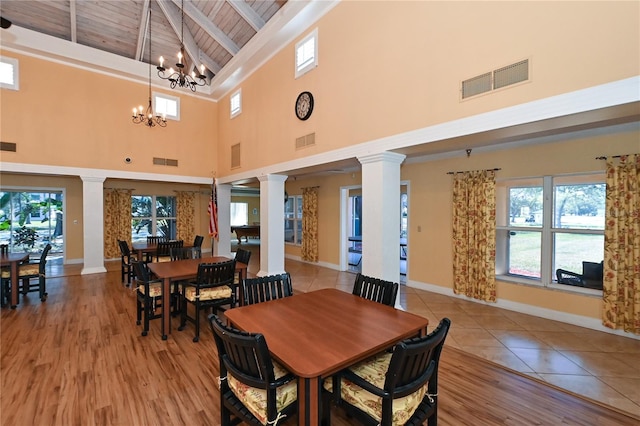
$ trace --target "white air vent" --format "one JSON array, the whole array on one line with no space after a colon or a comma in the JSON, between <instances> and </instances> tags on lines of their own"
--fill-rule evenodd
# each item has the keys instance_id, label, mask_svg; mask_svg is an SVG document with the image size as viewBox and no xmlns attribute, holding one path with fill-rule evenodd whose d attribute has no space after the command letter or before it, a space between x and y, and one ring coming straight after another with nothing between
<instances>
[{"instance_id":1,"label":"white air vent","mask_svg":"<svg viewBox=\"0 0 640 426\"><path fill-rule=\"evenodd\" d=\"M168 159L164 158L154 157L153 160L153 164L156 165L161 165L177 167L178 165L178 160L174 159Z\"/></svg>"},{"instance_id":2,"label":"white air vent","mask_svg":"<svg viewBox=\"0 0 640 426\"><path fill-rule=\"evenodd\" d=\"M296 149L300 149L308 146L315 145L315 133L311 133L311 134L296 138L295 147Z\"/></svg>"},{"instance_id":3,"label":"white air vent","mask_svg":"<svg viewBox=\"0 0 640 426\"><path fill-rule=\"evenodd\" d=\"M529 60L525 60L503 67L466 80L462 81L461 86L461 97L464 99L525 81L529 80Z\"/></svg>"},{"instance_id":4,"label":"white air vent","mask_svg":"<svg viewBox=\"0 0 640 426\"><path fill-rule=\"evenodd\" d=\"M6 142L0 142L0 151L15 152L16 152L17 148L17 144L16 143Z\"/></svg>"},{"instance_id":5,"label":"white air vent","mask_svg":"<svg viewBox=\"0 0 640 426\"><path fill-rule=\"evenodd\" d=\"M240 143L239 143L232 146L231 147L231 168L237 168L241 166L240 147Z\"/></svg>"}]
</instances>

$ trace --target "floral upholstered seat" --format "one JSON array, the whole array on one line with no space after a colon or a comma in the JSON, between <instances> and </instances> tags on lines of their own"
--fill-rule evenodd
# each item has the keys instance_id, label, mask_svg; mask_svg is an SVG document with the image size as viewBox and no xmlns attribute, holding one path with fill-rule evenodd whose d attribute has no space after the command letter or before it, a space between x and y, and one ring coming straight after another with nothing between
<instances>
[{"instance_id":1,"label":"floral upholstered seat","mask_svg":"<svg viewBox=\"0 0 640 426\"><path fill-rule=\"evenodd\" d=\"M196 288L187 286L184 290L184 296L188 301L194 302L198 296L200 300L205 300L226 299L231 297L232 293L232 289L227 286L207 288L201 288L199 295L196 295Z\"/></svg>"},{"instance_id":2,"label":"floral upholstered seat","mask_svg":"<svg viewBox=\"0 0 640 426\"><path fill-rule=\"evenodd\" d=\"M267 394L266 390L248 386L236 379L229 373L227 373L227 378L230 389L253 415L263 424L267 424ZM276 409L279 414L291 404L297 402L297 382L293 380L281 386L276 389ZM290 373L286 369L273 360L274 373L277 380Z\"/></svg>"}]
</instances>

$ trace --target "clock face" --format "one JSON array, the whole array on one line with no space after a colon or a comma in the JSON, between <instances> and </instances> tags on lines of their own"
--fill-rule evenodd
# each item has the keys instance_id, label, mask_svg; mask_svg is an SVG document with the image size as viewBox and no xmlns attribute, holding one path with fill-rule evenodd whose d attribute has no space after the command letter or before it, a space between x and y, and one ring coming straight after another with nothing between
<instances>
[{"instance_id":1,"label":"clock face","mask_svg":"<svg viewBox=\"0 0 640 426\"><path fill-rule=\"evenodd\" d=\"M310 92L305 91L299 94L296 101L295 108L296 116L301 120L305 120L309 118L313 110L314 103L313 96Z\"/></svg>"}]
</instances>

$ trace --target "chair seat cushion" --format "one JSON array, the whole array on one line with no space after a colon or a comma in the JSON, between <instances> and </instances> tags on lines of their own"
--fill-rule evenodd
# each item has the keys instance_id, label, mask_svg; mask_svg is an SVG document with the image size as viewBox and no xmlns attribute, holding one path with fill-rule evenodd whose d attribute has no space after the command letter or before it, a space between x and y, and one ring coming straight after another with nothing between
<instances>
[{"instance_id":1,"label":"chair seat cushion","mask_svg":"<svg viewBox=\"0 0 640 426\"><path fill-rule=\"evenodd\" d=\"M172 260L172 258L167 256L168 257L159 257L157 260L157 262L171 262Z\"/></svg>"},{"instance_id":2,"label":"chair seat cushion","mask_svg":"<svg viewBox=\"0 0 640 426\"><path fill-rule=\"evenodd\" d=\"M162 295L162 283L150 283L149 288L149 297L158 297ZM137 290L144 294L145 294L145 290L146 290L144 285L140 285Z\"/></svg>"},{"instance_id":3,"label":"chair seat cushion","mask_svg":"<svg viewBox=\"0 0 640 426\"><path fill-rule=\"evenodd\" d=\"M343 378L341 384L341 398L348 403L358 408L379 421L381 421L382 415L382 398L372 394L348 380ZM349 369L368 382L381 389L384 389L385 378L389 365L391 359L392 353L388 352L384 352L354 365ZM392 406L392 425L404 425L415 411L422 400L426 392L426 384L423 388L405 397L394 399ZM330 378L324 381L324 387L330 392L332 392L332 381Z\"/></svg>"},{"instance_id":4,"label":"chair seat cushion","mask_svg":"<svg viewBox=\"0 0 640 426\"><path fill-rule=\"evenodd\" d=\"M229 386L233 393L262 424L266 424L267 420L267 395L266 390L257 388L251 387L237 380L229 372L227 376ZM297 400L297 381L293 380L276 389L276 410L278 413ZM289 372L283 367L273 360L274 372L276 379L285 376Z\"/></svg>"},{"instance_id":5,"label":"chair seat cushion","mask_svg":"<svg viewBox=\"0 0 640 426\"><path fill-rule=\"evenodd\" d=\"M39 276L39 264L25 264L19 266L19 277ZM1 278L10 278L10 268L6 267L7 268L2 268L1 274Z\"/></svg>"},{"instance_id":6,"label":"chair seat cushion","mask_svg":"<svg viewBox=\"0 0 640 426\"><path fill-rule=\"evenodd\" d=\"M217 287L200 289L200 293L199 296L200 300L205 300L226 299L231 297L232 293L232 289L225 285ZM192 302L196 300L196 288L192 286L186 286L185 293L185 298Z\"/></svg>"}]
</instances>

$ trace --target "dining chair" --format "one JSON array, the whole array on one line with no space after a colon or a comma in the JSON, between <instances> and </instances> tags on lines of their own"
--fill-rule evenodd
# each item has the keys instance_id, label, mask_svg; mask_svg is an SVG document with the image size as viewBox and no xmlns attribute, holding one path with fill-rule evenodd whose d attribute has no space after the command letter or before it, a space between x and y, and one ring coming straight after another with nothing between
<instances>
[{"instance_id":1,"label":"dining chair","mask_svg":"<svg viewBox=\"0 0 640 426\"><path fill-rule=\"evenodd\" d=\"M277 425L297 412L297 377L288 371L271 357L266 339L262 334L244 332L225 326L217 315L211 313L208 318L217 348L220 374L220 389L221 425L226 426L243 422L254 425ZM236 418L232 423L232 416Z\"/></svg>"},{"instance_id":2,"label":"dining chair","mask_svg":"<svg viewBox=\"0 0 640 426\"><path fill-rule=\"evenodd\" d=\"M52 247L49 243L44 248L38 262L30 262L19 265L19 277L20 281L19 292L24 295L30 292L39 292L39 297L42 302L46 301L48 294L46 290L46 264L48 254Z\"/></svg>"},{"instance_id":3,"label":"dining chair","mask_svg":"<svg viewBox=\"0 0 640 426\"><path fill-rule=\"evenodd\" d=\"M136 260L132 262L134 274L136 297L136 310L137 316L136 324L139 325L144 321L142 336L146 336L148 333L150 320L157 319L162 317L162 280L151 279L151 274L145 262Z\"/></svg>"},{"instance_id":4,"label":"dining chair","mask_svg":"<svg viewBox=\"0 0 640 426\"><path fill-rule=\"evenodd\" d=\"M247 265L247 271L252 252L241 248L236 249L235 259L236 261ZM241 273L239 270L234 277L234 284L233 288L235 296L238 301L238 291L241 291L241 283L240 281L241 277Z\"/></svg>"},{"instance_id":5,"label":"dining chair","mask_svg":"<svg viewBox=\"0 0 640 426\"><path fill-rule=\"evenodd\" d=\"M127 278L127 286L129 286L134 273L133 274L132 260L138 260L133 257L129 245L126 241L121 240L117 240L119 248L121 255L121 282L124 282L125 274Z\"/></svg>"},{"instance_id":6,"label":"dining chair","mask_svg":"<svg viewBox=\"0 0 640 426\"><path fill-rule=\"evenodd\" d=\"M147 243L150 244L157 244L162 241L167 241L167 238L163 236L147 236Z\"/></svg>"},{"instance_id":7,"label":"dining chair","mask_svg":"<svg viewBox=\"0 0 640 426\"><path fill-rule=\"evenodd\" d=\"M9 282L10 274L10 267L6 266L0 268L0 306L5 306L8 300L6 296L10 293L9 289L10 281ZM8 244L0 244L0 254L4 256L9 254L9 248ZM7 277L5 280L5 276Z\"/></svg>"},{"instance_id":8,"label":"dining chair","mask_svg":"<svg viewBox=\"0 0 640 426\"><path fill-rule=\"evenodd\" d=\"M214 314L219 310L224 310L223 306L227 305L231 308L235 307L236 300L232 287L235 274L235 259L216 263L202 263L198 265L198 270L196 280L183 283L181 293L180 301L181 321L178 330L181 331L185 328L187 321L193 322L195 326L195 336L192 341L199 342L200 322L200 314L203 309L212 309ZM193 305L194 311L194 315L189 317L189 305Z\"/></svg>"},{"instance_id":9,"label":"dining chair","mask_svg":"<svg viewBox=\"0 0 640 426\"><path fill-rule=\"evenodd\" d=\"M0 244L0 254L5 255L7 255L9 252L9 248L8 244Z\"/></svg>"},{"instance_id":10,"label":"dining chair","mask_svg":"<svg viewBox=\"0 0 640 426\"><path fill-rule=\"evenodd\" d=\"M168 241L162 241L158 242L157 246L156 261L159 262L164 262L171 261L172 259L169 251L173 248L178 248L184 246L183 240L170 240Z\"/></svg>"},{"instance_id":11,"label":"dining chair","mask_svg":"<svg viewBox=\"0 0 640 426\"><path fill-rule=\"evenodd\" d=\"M194 246L195 247L170 247L169 251L171 260L174 261L179 260L194 259L201 258L201 252L198 247Z\"/></svg>"},{"instance_id":12,"label":"dining chair","mask_svg":"<svg viewBox=\"0 0 640 426\"><path fill-rule=\"evenodd\" d=\"M356 276L353 289L352 294L393 307L394 308L399 286L398 283L383 280L358 273Z\"/></svg>"},{"instance_id":13,"label":"dining chair","mask_svg":"<svg viewBox=\"0 0 640 426\"><path fill-rule=\"evenodd\" d=\"M193 246L199 248L200 250L204 240L204 237L200 235L196 235L194 239Z\"/></svg>"},{"instance_id":14,"label":"dining chair","mask_svg":"<svg viewBox=\"0 0 640 426\"><path fill-rule=\"evenodd\" d=\"M428 335L405 340L395 346L392 352L382 352L343 370L323 382L325 391L323 405L328 407L331 398L351 416L362 424L388 426L397 424L410 425L421 425L426 421L429 426L437 426L438 378L438 371L440 356L451 322L448 318L443 318L435 329ZM330 414L328 409L323 411L323 424L330 425Z\"/></svg>"},{"instance_id":15,"label":"dining chair","mask_svg":"<svg viewBox=\"0 0 640 426\"><path fill-rule=\"evenodd\" d=\"M293 295L293 291L291 279L289 272L275 275L243 279L242 288L244 304L248 305L291 296Z\"/></svg>"}]
</instances>

